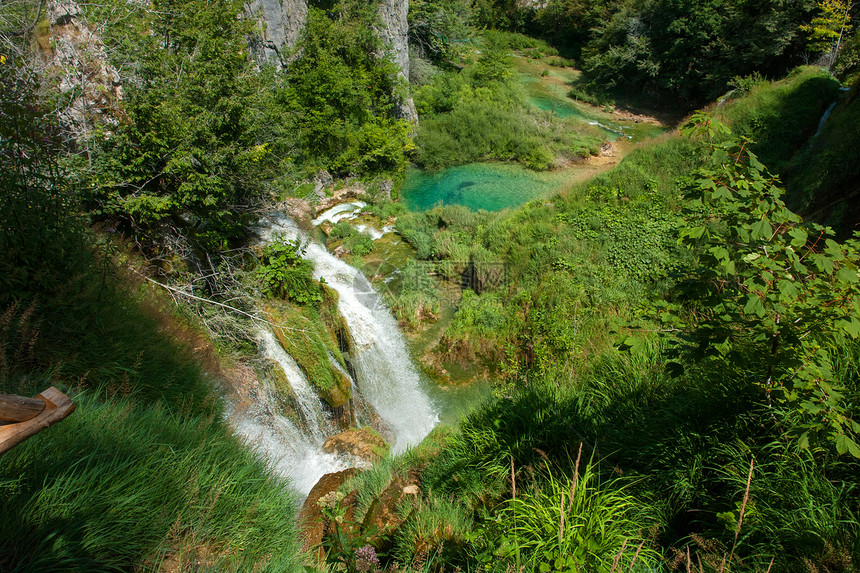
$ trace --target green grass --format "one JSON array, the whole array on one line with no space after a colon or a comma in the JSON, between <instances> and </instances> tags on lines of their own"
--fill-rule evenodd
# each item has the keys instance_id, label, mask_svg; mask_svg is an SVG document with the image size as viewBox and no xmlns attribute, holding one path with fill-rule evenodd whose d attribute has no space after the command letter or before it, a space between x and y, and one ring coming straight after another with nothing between
<instances>
[{"instance_id":1,"label":"green grass","mask_svg":"<svg viewBox=\"0 0 860 573\"><path fill-rule=\"evenodd\" d=\"M0 392L32 396L53 384L73 394L78 409L66 419L4 454L0 477L0 571L78 571L157 570L165 559L175 567L199 566L217 570L250 570L290 571L302 568L294 516L296 502L285 481L272 476L265 463L238 441L220 419L223 407L214 380L222 374L221 359L198 328L178 314L172 300L124 267L130 263L119 247L103 240L100 254L83 244L76 274L57 275L60 269L43 260L40 272L51 278L47 292L34 289L0 309Z\"/></svg>"},{"instance_id":2,"label":"green grass","mask_svg":"<svg viewBox=\"0 0 860 573\"><path fill-rule=\"evenodd\" d=\"M593 470L600 487L623 507L636 508L639 532L650 540L645 545L671 558L672 551L691 551L695 562L718 562L730 554L751 460L756 461L746 511L735 552L741 565L732 570L765 570L773 557L775 570L802 570L803 562L838 564L857 552L860 535L856 498L860 461L826 452L799 450L786 433L785 413L767 405L763 393L750 384L748 373L690 369L682 379L671 379L663 369L663 349L652 346L630 357L613 351L592 359L588 366L570 380L532 376L528 385L470 415L422 475L424 487L442 497L453 496L486 514L485 526L492 528L494 519L510 530L513 514L523 518L522 531L508 537L509 550L518 541L542 554L552 554L559 521L557 507L562 492L568 491L580 443L585 457L602 458ZM834 349L842 383L851 397L857 395L858 343L846 342ZM519 502L512 502L511 465L515 471ZM541 469L547 463L567 471L549 476ZM570 519L584 519L588 513L585 509ZM650 534L643 531L651 524L658 524ZM519 557L530 558L524 550Z\"/></svg>"},{"instance_id":3,"label":"green grass","mask_svg":"<svg viewBox=\"0 0 860 573\"><path fill-rule=\"evenodd\" d=\"M804 148L817 129L820 118L829 105L838 98L839 82L826 72L817 67L801 67L796 69L783 80L775 82L758 81L746 90L737 89L741 97L729 101L721 108L715 110L716 115L724 119L737 134L749 137L755 142L753 149L762 161L773 173L782 174L789 168L789 164L796 153Z\"/></svg>"},{"instance_id":4,"label":"green grass","mask_svg":"<svg viewBox=\"0 0 860 573\"><path fill-rule=\"evenodd\" d=\"M273 323L300 330L275 329L275 334L281 345L295 360L322 397L333 407L340 407L347 403L351 394L351 383L341 370L331 364L330 355L345 369L345 364L340 348L339 336L345 341L349 335L346 327L337 312L337 292L326 287L324 291L323 301L318 309L310 305L296 305L285 301L269 302L266 310Z\"/></svg>"},{"instance_id":5,"label":"green grass","mask_svg":"<svg viewBox=\"0 0 860 573\"><path fill-rule=\"evenodd\" d=\"M512 80L513 72L506 53L510 50L521 50L535 58L554 51L542 42L521 35L490 30L486 32L481 54L476 61L467 60L464 69L458 73L438 71L431 82L416 90L414 97L421 119L415 141L418 147L413 160L421 167L433 170L450 166L488 160L515 161L535 170L546 170L555 165L558 158L573 159L597 154L603 139L596 128L578 121L559 118L550 113L534 109L527 103L525 92Z\"/></svg>"},{"instance_id":6,"label":"green grass","mask_svg":"<svg viewBox=\"0 0 860 573\"><path fill-rule=\"evenodd\" d=\"M608 570L619 567L623 570L648 570L658 562L659 554L650 545L646 532L654 521L642 515L641 503L627 493L623 481L617 478L601 483L592 461L578 459L568 471L556 476L548 462L543 463L539 479L508 501L490 524L489 529L498 537L487 544L497 546L493 554L508 558L492 565L493 571L520 564L528 570L584 568L588 570Z\"/></svg>"},{"instance_id":7,"label":"green grass","mask_svg":"<svg viewBox=\"0 0 860 573\"><path fill-rule=\"evenodd\" d=\"M511 377L532 368L544 373L556 368L567 369L571 362L605 346L607 326L613 315L634 313L638 300L658 291L689 255L675 243L681 220L676 211L680 204L679 184L700 161L691 142L676 136L664 136L635 149L613 170L576 185L548 201L535 202L502 214L471 211L451 206L398 216L397 230L416 250L416 257L430 261L440 276L459 283L467 267L476 269L476 284L466 291L437 351L442 360L476 363L498 376ZM489 275L504 266L504 280L494 282ZM554 316L565 316L566 320L550 320Z\"/></svg>"},{"instance_id":8,"label":"green grass","mask_svg":"<svg viewBox=\"0 0 860 573\"><path fill-rule=\"evenodd\" d=\"M195 415L216 413L220 410L218 399L204 376L199 359L192 356L190 344L178 341L177 337L196 338L181 318L173 313L150 287L121 284L122 276L109 266L103 283L101 275L85 267L81 276L73 277L50 298L24 299L5 307L0 327L0 344L4 349L0 362L1 383L7 393L41 392L29 379L44 373L70 387L89 390L103 397L118 395L130 397L142 404L160 402L178 413Z\"/></svg>"},{"instance_id":9,"label":"green grass","mask_svg":"<svg viewBox=\"0 0 860 573\"><path fill-rule=\"evenodd\" d=\"M860 220L857 196L860 191L860 161L857 154L860 149L860 132L856 128L860 119L860 100L857 96L857 83L852 92L836 105L818 137L810 141L808 148L799 150L784 174L787 191L787 200L801 213L808 217L833 227L841 237L849 237Z\"/></svg>"},{"instance_id":10,"label":"green grass","mask_svg":"<svg viewBox=\"0 0 860 573\"><path fill-rule=\"evenodd\" d=\"M203 555L208 567L219 570L248 570L287 571L299 569L297 533L293 516L295 501L285 482L270 475L264 462L239 444L220 423L203 416L178 417L163 406L141 407L125 399L103 402L85 394L76 397L77 410L64 421L5 454L0 476L0 513L0 567L5 571L76 571L157 570L163 559L185 552L185 564Z\"/></svg>"},{"instance_id":11,"label":"green grass","mask_svg":"<svg viewBox=\"0 0 860 573\"><path fill-rule=\"evenodd\" d=\"M394 547L392 552L396 560L415 569L444 565L449 560L456 559L457 553L463 549L474 527L471 511L456 500L432 496L408 498L400 512L408 517L398 529L394 537Z\"/></svg>"}]
</instances>

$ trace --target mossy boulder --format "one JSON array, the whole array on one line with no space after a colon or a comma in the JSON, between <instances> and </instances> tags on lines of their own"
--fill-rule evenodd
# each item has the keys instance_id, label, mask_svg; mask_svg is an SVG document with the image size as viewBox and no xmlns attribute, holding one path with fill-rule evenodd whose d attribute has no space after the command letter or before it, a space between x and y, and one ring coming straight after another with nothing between
<instances>
[{"instance_id":1,"label":"mossy boulder","mask_svg":"<svg viewBox=\"0 0 860 573\"><path fill-rule=\"evenodd\" d=\"M268 319L275 324L283 328L274 328L276 337L281 345L293 358L305 374L320 396L333 408L339 408L346 405L351 397L352 380L344 373L346 365L340 350L337 332L327 326L335 320L330 316L324 316L324 312L309 306L301 306L279 301L269 303L265 309Z\"/></svg>"},{"instance_id":2,"label":"mossy boulder","mask_svg":"<svg viewBox=\"0 0 860 573\"><path fill-rule=\"evenodd\" d=\"M382 437L368 425L361 428L351 428L333 436L326 440L322 447L323 451L330 453L346 454L360 461L372 464L379 462L388 454L390 447Z\"/></svg>"}]
</instances>

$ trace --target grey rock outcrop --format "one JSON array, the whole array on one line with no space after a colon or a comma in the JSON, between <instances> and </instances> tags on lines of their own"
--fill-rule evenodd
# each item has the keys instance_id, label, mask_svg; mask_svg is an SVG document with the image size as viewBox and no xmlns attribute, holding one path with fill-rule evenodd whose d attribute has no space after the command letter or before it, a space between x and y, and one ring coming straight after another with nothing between
<instances>
[{"instance_id":1,"label":"grey rock outcrop","mask_svg":"<svg viewBox=\"0 0 860 573\"><path fill-rule=\"evenodd\" d=\"M286 67L293 56L293 49L298 42L307 22L308 12L308 0L249 0L245 7L247 16L257 22L258 29L251 46L253 53L259 62L274 62ZM378 4L378 12L380 24L376 31L386 48L385 54L390 55L398 67L398 75L402 85L394 95L396 117L414 123L418 120L416 109L408 89L409 81L408 23L407 19L409 7L408 0L380 0Z\"/></svg>"},{"instance_id":2,"label":"grey rock outcrop","mask_svg":"<svg viewBox=\"0 0 860 573\"><path fill-rule=\"evenodd\" d=\"M394 94L395 100L395 113L397 117L416 124L418 120L417 112L413 101L408 92L409 64L408 39L408 23L407 19L409 7L408 0L380 0L378 10L381 26L377 33L387 47L389 53L399 69L398 76L404 85L402 93Z\"/></svg>"},{"instance_id":3,"label":"grey rock outcrop","mask_svg":"<svg viewBox=\"0 0 860 573\"><path fill-rule=\"evenodd\" d=\"M259 62L274 62L285 66L289 61L291 51L298 41L306 25L308 13L308 5L306 0L252 0L246 4L246 13L259 24L257 34L252 43L252 51Z\"/></svg>"},{"instance_id":4,"label":"grey rock outcrop","mask_svg":"<svg viewBox=\"0 0 860 573\"><path fill-rule=\"evenodd\" d=\"M56 82L60 92L71 96L66 107L60 110L60 120L73 139L84 138L97 121L108 126L117 125L121 112L119 103L123 97L123 91L118 72L109 62L103 43L96 30L88 25L76 0L50 0L47 4L47 17L49 25L49 42L39 42L46 75L51 82Z\"/></svg>"}]
</instances>

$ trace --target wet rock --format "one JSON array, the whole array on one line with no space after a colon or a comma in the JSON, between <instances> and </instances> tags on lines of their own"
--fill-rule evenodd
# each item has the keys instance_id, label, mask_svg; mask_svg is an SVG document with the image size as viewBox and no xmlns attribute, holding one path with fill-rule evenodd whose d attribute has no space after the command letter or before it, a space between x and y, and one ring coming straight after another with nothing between
<instances>
[{"instance_id":1,"label":"wet rock","mask_svg":"<svg viewBox=\"0 0 860 573\"><path fill-rule=\"evenodd\" d=\"M366 190L360 182L355 182L341 188L334 190L331 196L323 198L316 204L316 216L339 204L351 201L365 199L366 197Z\"/></svg>"},{"instance_id":2,"label":"wet rock","mask_svg":"<svg viewBox=\"0 0 860 573\"><path fill-rule=\"evenodd\" d=\"M312 208L310 204L303 199L295 198L289 198L281 203L283 211L295 221L296 221L300 228L307 229L312 228Z\"/></svg>"},{"instance_id":3,"label":"wet rock","mask_svg":"<svg viewBox=\"0 0 860 573\"><path fill-rule=\"evenodd\" d=\"M359 470L355 468L350 468L339 472L325 474L311 490L299 513L299 523L302 533L303 548L307 551L320 544L332 525L325 517L322 510L321 503L341 503L333 494L351 477L357 474ZM325 555L318 552L317 559L323 559Z\"/></svg>"},{"instance_id":4,"label":"wet rock","mask_svg":"<svg viewBox=\"0 0 860 573\"><path fill-rule=\"evenodd\" d=\"M328 453L335 453L349 456L360 462L367 464L373 464L381 460L388 452L389 446L381 436L370 427L366 427L349 429L327 439L321 448Z\"/></svg>"},{"instance_id":5,"label":"wet rock","mask_svg":"<svg viewBox=\"0 0 860 573\"><path fill-rule=\"evenodd\" d=\"M409 497L417 496L419 489L417 483L400 479L394 479L385 489L380 496L371 503L365 515L361 528L364 533L375 532L369 540L379 549L386 550L386 539L390 539L392 533L405 522L409 515L400 513L403 507L403 501Z\"/></svg>"}]
</instances>

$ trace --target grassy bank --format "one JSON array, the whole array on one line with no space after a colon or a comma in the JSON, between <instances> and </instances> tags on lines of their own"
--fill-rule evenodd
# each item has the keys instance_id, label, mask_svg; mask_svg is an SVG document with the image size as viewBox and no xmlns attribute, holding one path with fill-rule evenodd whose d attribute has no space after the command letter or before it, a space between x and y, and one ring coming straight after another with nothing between
<instances>
[{"instance_id":1,"label":"grassy bank","mask_svg":"<svg viewBox=\"0 0 860 573\"><path fill-rule=\"evenodd\" d=\"M127 399L99 400L85 394L76 396L77 411L61 423L5 454L0 479L3 500L0 530L0 566L5 571L110 571L134 569L143 571L200 566L213 570L241 570L299 571L297 535L293 515L295 500L285 481L272 477L263 461L237 441L222 423L202 415L178 416L162 405L142 406Z\"/></svg>"},{"instance_id":2,"label":"grassy bank","mask_svg":"<svg viewBox=\"0 0 860 573\"><path fill-rule=\"evenodd\" d=\"M298 570L301 566L294 515L295 500L286 481L272 476L265 463L238 440L223 421L219 383L227 373L224 361L193 322L178 314L173 300L135 275L120 243L77 227L90 241L69 243L82 251L66 254L80 263L73 274L29 284L32 290L5 303L0 312L0 392L32 396L53 384L71 393L78 409L68 418L4 454L0 482L0 567L4 571L82 571L153 570L199 566L220 570ZM44 278L57 271L44 259L29 261ZM77 222L66 220L66 234L76 229ZM38 232L29 234L27 241L40 241ZM102 245L96 252L86 244Z\"/></svg>"},{"instance_id":3,"label":"grassy bank","mask_svg":"<svg viewBox=\"0 0 860 573\"><path fill-rule=\"evenodd\" d=\"M396 229L416 250L416 256L441 279L459 285L467 275L471 288L465 292L453 320L436 351L441 362L478 362L498 376L514 376L534 367L545 372L575 356L581 358L605 344L607 326L614 316L635 311L637 299L658 288L685 254L675 245L675 230L681 221L676 212L680 199L676 183L699 162L691 142L669 134L638 147L615 168L589 180L575 184L563 194L548 201L531 203L513 211L500 213L472 212L463 207L448 206L421 213L399 215ZM401 294L401 302L425 303L427 281L404 281ZM549 324L548 317L562 315L567 318ZM403 312L414 317L418 312Z\"/></svg>"},{"instance_id":4,"label":"grassy bank","mask_svg":"<svg viewBox=\"0 0 860 573\"><path fill-rule=\"evenodd\" d=\"M341 491L360 519L407 481L420 485L420 496L402 505L398 521L380 536L360 525L357 544L370 543L383 563L424 570L458 569L490 571L618 570L783 571L853 571L860 548L860 507L857 503L860 463L836 443L798 439L817 412L817 400L805 410L780 393L803 390L790 381L763 388L771 358L736 328L726 336L734 345L724 354L715 353L712 345L687 347L688 325L674 326L680 336L647 334L626 354L611 347L619 324L639 320L637 332L659 329L659 314L675 312L673 304L686 305L680 319L694 323L714 310L677 285L690 283L707 257L678 243L690 220L700 220L681 192L706 183L707 154L692 139L670 135L639 147L610 172L570 188L560 196L499 214L448 207L398 216L398 229L437 280L466 285L456 311L435 352L440 361L480 363L497 382L495 399L472 414L454 432L437 431L434 452L393 461L346 484ZM815 70L803 69L779 83L754 82L747 93L716 111L743 134L764 141L756 148L783 167L806 145L834 91L833 81ZM860 415L860 344L849 332L820 336L816 350L828 366L815 380L835 390L848 425ZM412 280L402 287L426 298L427 281ZM734 224L706 222L706 232L719 236ZM822 255L805 241L797 246L814 259ZM751 328L760 328L767 315L749 316ZM719 218L716 204L701 207L710 217ZM419 528L419 507L433 527ZM857 260L843 262L851 281ZM694 358L696 350L715 356L707 362Z\"/></svg>"},{"instance_id":5,"label":"grassy bank","mask_svg":"<svg viewBox=\"0 0 860 573\"><path fill-rule=\"evenodd\" d=\"M523 37L487 31L479 48L462 59L462 69L450 70L436 69L415 92L415 102L422 119L415 140L418 147L414 160L421 168L434 169L486 160L516 161L534 170L549 169L558 163L597 154L603 139L596 128L581 121L564 119L529 106L523 88L517 83L509 54L510 50L536 50L540 44Z\"/></svg>"}]
</instances>

